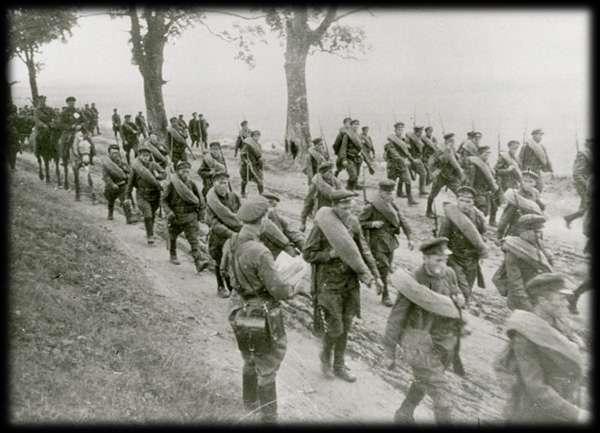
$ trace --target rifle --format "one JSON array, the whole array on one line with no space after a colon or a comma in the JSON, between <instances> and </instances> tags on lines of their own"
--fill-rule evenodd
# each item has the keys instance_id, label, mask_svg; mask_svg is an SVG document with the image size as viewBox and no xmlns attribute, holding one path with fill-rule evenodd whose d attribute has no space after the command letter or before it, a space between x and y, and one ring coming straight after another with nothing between
<instances>
[{"instance_id":1,"label":"rifle","mask_svg":"<svg viewBox=\"0 0 600 433\"><path fill-rule=\"evenodd\" d=\"M457 335L458 339L452 362L453 368L454 373L461 377L464 377L466 373L460 356L460 346L462 331L464 324L462 312L461 308L457 305L455 300L452 297L450 298L457 309L458 310L459 318L460 323L459 328Z\"/></svg>"},{"instance_id":2,"label":"rifle","mask_svg":"<svg viewBox=\"0 0 600 433\"><path fill-rule=\"evenodd\" d=\"M435 204L435 200L433 201L432 202L432 209L434 216L434 227L432 231L433 236L436 237L437 237L438 229L438 216Z\"/></svg>"},{"instance_id":3,"label":"rifle","mask_svg":"<svg viewBox=\"0 0 600 433\"><path fill-rule=\"evenodd\" d=\"M500 133L498 133L497 138L497 145L498 155L500 155L501 150L501 146Z\"/></svg>"}]
</instances>

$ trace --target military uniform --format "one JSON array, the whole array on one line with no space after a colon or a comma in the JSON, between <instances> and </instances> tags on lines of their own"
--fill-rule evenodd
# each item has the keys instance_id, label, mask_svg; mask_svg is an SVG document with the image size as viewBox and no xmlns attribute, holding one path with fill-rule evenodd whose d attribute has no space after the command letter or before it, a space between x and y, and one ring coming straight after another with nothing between
<instances>
[{"instance_id":1,"label":"military uniform","mask_svg":"<svg viewBox=\"0 0 600 433\"><path fill-rule=\"evenodd\" d=\"M201 116L199 120L200 132L200 139L203 143L203 147L206 148L206 145L208 140L207 131L208 126L209 128L209 123Z\"/></svg>"},{"instance_id":2,"label":"military uniform","mask_svg":"<svg viewBox=\"0 0 600 433\"><path fill-rule=\"evenodd\" d=\"M187 161L187 156L185 152L187 143L186 140L187 132L176 122L175 122L177 126L170 125L167 129L167 139L168 147L171 153L172 157L172 162L175 166L179 161Z\"/></svg>"},{"instance_id":3,"label":"military uniform","mask_svg":"<svg viewBox=\"0 0 600 433\"><path fill-rule=\"evenodd\" d=\"M465 185L469 186L475 190L476 194L474 198L474 206L478 209L487 217L490 213L492 200L499 200L498 197L499 192L498 187L495 183L495 180L487 178L482 171L471 159L467 159L465 163ZM478 156L472 157L473 158L478 158L482 164L484 164L489 167L488 163ZM490 148L486 146L479 147L479 152L481 153Z\"/></svg>"},{"instance_id":4,"label":"military uniform","mask_svg":"<svg viewBox=\"0 0 600 433\"><path fill-rule=\"evenodd\" d=\"M309 186L313 177L313 176L317 174L319 166L324 162L329 160L328 156L322 147L317 149L317 145L322 143L322 139L318 138L313 141L313 145L308 150L307 164L303 171L307 175L308 181Z\"/></svg>"},{"instance_id":5,"label":"military uniform","mask_svg":"<svg viewBox=\"0 0 600 433\"><path fill-rule=\"evenodd\" d=\"M402 229L409 242L411 239L411 230L407 220L402 214L394 202L384 203L381 199L377 198L374 202L368 203L360 215L359 218L371 251L376 261L378 270L383 282L382 302L387 306L392 306L389 296L387 277L392 266L393 261L394 251L398 248L399 244L397 237ZM394 181L386 180L379 183L379 189L386 191L393 191L395 186ZM373 223L378 221L382 222L383 226L379 228L374 227Z\"/></svg>"},{"instance_id":6,"label":"military uniform","mask_svg":"<svg viewBox=\"0 0 600 433\"><path fill-rule=\"evenodd\" d=\"M234 156L238 157L237 156L243 145L244 140L250 136L251 131L249 127L245 126L243 126L240 130L236 139L235 149Z\"/></svg>"},{"instance_id":7,"label":"military uniform","mask_svg":"<svg viewBox=\"0 0 600 433\"><path fill-rule=\"evenodd\" d=\"M138 136L141 134L146 139L148 135L147 128L148 130L147 125L144 117L140 114L138 114L135 118L135 124L137 128L138 132Z\"/></svg>"},{"instance_id":8,"label":"military uniform","mask_svg":"<svg viewBox=\"0 0 600 433\"><path fill-rule=\"evenodd\" d=\"M94 132L95 130L96 135L100 135L99 126L99 111L93 104L90 108L91 111L93 115L92 135Z\"/></svg>"},{"instance_id":9,"label":"military uniform","mask_svg":"<svg viewBox=\"0 0 600 433\"><path fill-rule=\"evenodd\" d=\"M197 172L202 179L203 185L202 190L202 194L205 198L209 189L212 188L214 180L214 176L216 172L225 172L225 162L224 157L220 154L214 155L211 153L203 156L200 166ZM215 147L219 147L218 142L215 146L211 142L211 148Z\"/></svg>"},{"instance_id":10,"label":"military uniform","mask_svg":"<svg viewBox=\"0 0 600 433\"><path fill-rule=\"evenodd\" d=\"M463 170L458 160L453 144L446 143L444 149L440 149L437 155L432 156L438 160L430 166L436 174L432 174L433 178L431 189L428 197L426 213L428 217L433 217L433 203L435 199L444 186L451 190L455 195L461 185L461 180L464 175ZM444 138L447 141L453 138L455 134L451 133L445 135Z\"/></svg>"},{"instance_id":11,"label":"military uniform","mask_svg":"<svg viewBox=\"0 0 600 433\"><path fill-rule=\"evenodd\" d=\"M194 144L195 144L198 148L201 137L200 128L200 122L197 118L193 117L193 118L189 120L188 126L190 134L191 141L191 145L193 148Z\"/></svg>"},{"instance_id":12,"label":"military uniform","mask_svg":"<svg viewBox=\"0 0 600 433\"><path fill-rule=\"evenodd\" d=\"M319 173L317 173L311 182L306 196L304 200L304 204L301 215L301 226L305 227L308 216L313 214L319 209L324 206L332 206L333 202L331 198L331 191L342 189L342 183L334 176L328 179L322 176L323 173L332 169L333 165L330 161L322 163L319 167Z\"/></svg>"},{"instance_id":13,"label":"military uniform","mask_svg":"<svg viewBox=\"0 0 600 433\"><path fill-rule=\"evenodd\" d=\"M294 294L291 286L287 284L277 275L272 254L258 239L260 233L253 227L244 225L239 233L233 235L225 244L222 265L229 274L235 293L231 300L229 320L235 334L244 363L243 371L242 392L245 408L250 411L261 408L263 421L272 422L277 420L277 406L276 375L286 353L287 341L283 319L283 314L279 301L290 297ZM240 209L239 216L244 223L253 222L265 214L268 207L266 200L257 199L245 203ZM249 329L245 324L251 317L262 326L254 328L253 336L249 336Z\"/></svg>"},{"instance_id":14,"label":"military uniform","mask_svg":"<svg viewBox=\"0 0 600 433\"><path fill-rule=\"evenodd\" d=\"M358 179L360 175L360 171L363 160L362 151L362 144L358 135L359 134L353 133L354 139L347 133L344 133L342 139L338 154L338 166L343 168L343 164L347 163L345 168L348 174L347 187L348 190L354 190L358 188Z\"/></svg>"},{"instance_id":15,"label":"military uniform","mask_svg":"<svg viewBox=\"0 0 600 433\"><path fill-rule=\"evenodd\" d=\"M94 191L90 168L93 147L93 143L90 137L84 134L80 131L76 131L71 148L71 155L70 159L72 164L74 178L75 194L75 200L80 201L80 170L85 169L89 191L92 201L95 205L96 200L96 196Z\"/></svg>"},{"instance_id":16,"label":"military uniform","mask_svg":"<svg viewBox=\"0 0 600 433\"><path fill-rule=\"evenodd\" d=\"M553 172L553 168L545 147L541 142L537 143L543 155L543 160L535 153L532 147L535 144L526 140L519 153L518 160L522 170L532 171L538 175L538 181L536 187L541 193L543 189L543 183L541 175L541 172ZM544 133L540 130L532 130L532 135L539 133Z\"/></svg>"},{"instance_id":17,"label":"military uniform","mask_svg":"<svg viewBox=\"0 0 600 433\"><path fill-rule=\"evenodd\" d=\"M79 110L74 107L66 106L59 115L58 123L61 133L58 144L58 152L59 158L61 158L64 169L64 188L69 189L68 176L68 166L71 147L75 133L75 125L83 125L84 120Z\"/></svg>"},{"instance_id":18,"label":"military uniform","mask_svg":"<svg viewBox=\"0 0 600 433\"><path fill-rule=\"evenodd\" d=\"M428 195L425 189L427 174L423 157L423 151L425 146L420 136L415 133L423 129L416 127L415 132L406 134L406 140L409 144L409 149L412 159L410 169L414 172L418 174L419 178L418 185L419 183L419 194L422 196Z\"/></svg>"},{"instance_id":19,"label":"military uniform","mask_svg":"<svg viewBox=\"0 0 600 433\"><path fill-rule=\"evenodd\" d=\"M125 177L120 177L108 169L106 165L103 165L103 175L102 175L105 185L104 195L107 200L108 210L108 219L113 220L114 205L117 199L119 200L123 208L126 218L127 224L132 224L132 218L130 204L126 200L127 181L131 171L131 169L127 163L122 161L120 157L116 158L111 157L111 160L122 170ZM112 149L119 151L118 145L111 145L108 150L110 154Z\"/></svg>"},{"instance_id":20,"label":"military uniform","mask_svg":"<svg viewBox=\"0 0 600 433\"><path fill-rule=\"evenodd\" d=\"M282 247L274 242L262 236L261 237L262 242L269 250L275 259L277 258L282 251L286 251L287 255L294 256L299 254L295 251L301 252L304 247L304 237L300 232L292 228L289 222L278 213L276 209L272 208L267 213L267 218L274 223L281 232L286 236L289 241L288 245ZM268 199L279 201L279 199L276 195L268 193L263 193L263 196Z\"/></svg>"},{"instance_id":21,"label":"military uniform","mask_svg":"<svg viewBox=\"0 0 600 433\"><path fill-rule=\"evenodd\" d=\"M132 149L134 153L134 157L137 157L138 151L138 137L140 132L138 128L135 123L130 121L131 120L126 120L121 127L121 136L123 140L123 148L126 155L127 163L130 164L130 153Z\"/></svg>"},{"instance_id":22,"label":"military uniform","mask_svg":"<svg viewBox=\"0 0 600 433\"><path fill-rule=\"evenodd\" d=\"M205 216L206 206L204 199L200 194L195 183L189 179L184 182L180 179L181 183L185 185L196 197L199 203L195 203L190 200L183 197L177 190L172 179L167 185L163 195L163 205L166 210L172 214L168 220L169 242L171 261L178 265L177 254L177 237L183 232L191 248L191 252L197 271L200 272L208 265L208 261L202 260L201 255L199 237L200 233L198 221L203 221ZM190 164L186 162L180 162L177 167L177 170L185 167L190 168ZM178 176L177 173L171 176Z\"/></svg>"},{"instance_id":23,"label":"military uniform","mask_svg":"<svg viewBox=\"0 0 600 433\"><path fill-rule=\"evenodd\" d=\"M411 187L411 180L409 170L409 165L411 157L408 145L403 138L394 134L388 137L388 141L384 146L384 159L387 164L387 178L394 181L398 180L397 194L398 198L402 196L402 188L405 184L409 204L416 204L412 196Z\"/></svg>"},{"instance_id":24,"label":"military uniform","mask_svg":"<svg viewBox=\"0 0 600 433\"><path fill-rule=\"evenodd\" d=\"M521 216L531 213L531 212L523 208L518 207L511 203L507 203L504 209L497 227L497 238L501 241L505 236L510 235L514 236L518 234L516 230L516 224ZM517 194L522 196L527 199L535 202L539 207L542 212L545 208L545 204L541 201L539 191L535 189L522 187L518 190Z\"/></svg>"},{"instance_id":25,"label":"military uniform","mask_svg":"<svg viewBox=\"0 0 600 433\"><path fill-rule=\"evenodd\" d=\"M517 189L519 186L519 176L515 168L512 168L516 165L518 167L517 155L512 154L510 150L505 158L500 154L494 168L494 170L498 184L502 192L504 192L509 189ZM511 158L513 162L507 160L507 158Z\"/></svg>"},{"instance_id":26,"label":"military uniform","mask_svg":"<svg viewBox=\"0 0 600 433\"><path fill-rule=\"evenodd\" d=\"M580 204L577 211L564 217L568 225L574 220L582 216L589 206L587 187L588 181L592 173L592 166L593 162L591 152L591 139L586 142L587 148L584 150L577 153L573 167L573 179L576 191L580 197Z\"/></svg>"},{"instance_id":27,"label":"military uniform","mask_svg":"<svg viewBox=\"0 0 600 433\"><path fill-rule=\"evenodd\" d=\"M249 181L254 181L257 186L258 192L262 194L263 190L263 170L262 149L260 143L252 137L249 137L244 140L240 153L240 161L241 193L242 197L246 197L246 186Z\"/></svg>"},{"instance_id":28,"label":"military uniform","mask_svg":"<svg viewBox=\"0 0 600 433\"><path fill-rule=\"evenodd\" d=\"M375 158L375 152L373 143L372 139L367 133L363 132L360 135L360 137L364 147L366 155L368 155L371 159Z\"/></svg>"},{"instance_id":29,"label":"military uniform","mask_svg":"<svg viewBox=\"0 0 600 433\"><path fill-rule=\"evenodd\" d=\"M121 119L119 114L115 112L112 116L112 127L115 138L118 144L119 137L121 133ZM122 135L121 138L122 140Z\"/></svg>"}]
</instances>

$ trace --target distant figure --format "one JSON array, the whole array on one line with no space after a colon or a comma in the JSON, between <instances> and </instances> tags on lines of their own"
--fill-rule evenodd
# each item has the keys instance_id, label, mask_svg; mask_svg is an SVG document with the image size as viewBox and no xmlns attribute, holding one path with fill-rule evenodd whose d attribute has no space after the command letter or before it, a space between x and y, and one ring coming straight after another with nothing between
<instances>
[{"instance_id":1,"label":"distant figure","mask_svg":"<svg viewBox=\"0 0 600 433\"><path fill-rule=\"evenodd\" d=\"M191 146L193 148L195 144L199 148L199 143L201 139L200 120L197 118L197 114L198 113L194 112L188 124L189 134L190 132Z\"/></svg>"},{"instance_id":2,"label":"distant figure","mask_svg":"<svg viewBox=\"0 0 600 433\"><path fill-rule=\"evenodd\" d=\"M207 130L209 126L208 122L206 120L203 116L203 114L199 114L200 137L202 144L203 149L207 149Z\"/></svg>"},{"instance_id":3,"label":"distant figure","mask_svg":"<svg viewBox=\"0 0 600 433\"><path fill-rule=\"evenodd\" d=\"M261 134L259 130L254 130L244 141L240 153L241 162L240 165L241 189L241 194L242 198L246 198L246 186L249 181L255 182L259 193L263 194L263 170L262 147L259 141Z\"/></svg>"},{"instance_id":4,"label":"distant figure","mask_svg":"<svg viewBox=\"0 0 600 433\"><path fill-rule=\"evenodd\" d=\"M116 142L119 143L119 137L121 133L121 120L120 116L117 111L117 107L113 109L112 122L112 127Z\"/></svg>"},{"instance_id":5,"label":"distant figure","mask_svg":"<svg viewBox=\"0 0 600 433\"><path fill-rule=\"evenodd\" d=\"M147 138L148 134L148 131L147 124L142 112L140 110L137 115L135 119L135 123L138 129L139 133L139 134L143 135L144 138Z\"/></svg>"},{"instance_id":6,"label":"distant figure","mask_svg":"<svg viewBox=\"0 0 600 433\"><path fill-rule=\"evenodd\" d=\"M349 116L343 119L343 125L340 129L333 144L333 150L335 155L337 156L339 152L343 138L351 128L351 124L352 120ZM343 169L343 168L340 164L341 160L340 162L339 157L336 161L336 170L334 174L336 178Z\"/></svg>"},{"instance_id":7,"label":"distant figure","mask_svg":"<svg viewBox=\"0 0 600 433\"><path fill-rule=\"evenodd\" d=\"M189 134L187 123L185 122L183 114L180 114L178 118L177 119L177 123L180 132L184 137L186 139L188 138Z\"/></svg>"},{"instance_id":8,"label":"distant figure","mask_svg":"<svg viewBox=\"0 0 600 433\"><path fill-rule=\"evenodd\" d=\"M423 126L415 126L412 133L407 133L405 141L408 143L410 153L412 158L409 170L411 170L418 175L419 194L421 197L425 197L429 194L426 190L427 173L424 161L424 153L425 145L422 140Z\"/></svg>"},{"instance_id":9,"label":"distant figure","mask_svg":"<svg viewBox=\"0 0 600 433\"><path fill-rule=\"evenodd\" d=\"M94 102L92 102L91 105L90 110L92 111L93 115L93 128L95 128L96 134L99 135L101 134L99 128L99 112L97 108L96 107ZM93 129L92 134L94 130L95 129Z\"/></svg>"},{"instance_id":10,"label":"distant figure","mask_svg":"<svg viewBox=\"0 0 600 433\"><path fill-rule=\"evenodd\" d=\"M250 136L251 131L249 127L248 126L248 122L249 121L245 120L240 123L241 128L236 139L235 150L234 156L237 157L239 150L241 150L243 143L243 142L246 138Z\"/></svg>"},{"instance_id":11,"label":"distant figure","mask_svg":"<svg viewBox=\"0 0 600 433\"><path fill-rule=\"evenodd\" d=\"M511 140L507 144L508 152L500 151L497 162L494 169L496 178L500 189L504 192L508 190L517 188L520 181L520 174L521 168L518 162L518 150L520 145L519 141Z\"/></svg>"},{"instance_id":12,"label":"distant figure","mask_svg":"<svg viewBox=\"0 0 600 433\"><path fill-rule=\"evenodd\" d=\"M363 161L362 150L362 142L358 132L360 124L359 119L355 119L350 122L351 128L347 130L343 136L339 150L337 155L339 163L338 165L347 171L348 175L347 185L346 188L351 191L353 190L360 189L358 182L361 166Z\"/></svg>"},{"instance_id":13,"label":"distant figure","mask_svg":"<svg viewBox=\"0 0 600 433\"><path fill-rule=\"evenodd\" d=\"M130 155L131 150L135 151L134 152L134 157L137 157L138 149L138 141L139 131L135 123L131 121L131 115L127 113L124 117L124 122L121 127L121 135L123 139L123 148L126 155L127 164L131 164Z\"/></svg>"},{"instance_id":14,"label":"distant figure","mask_svg":"<svg viewBox=\"0 0 600 433\"><path fill-rule=\"evenodd\" d=\"M303 171L308 177L308 184L310 185L311 181L314 176L318 171L318 167L325 161L329 159L324 147L322 138L317 138L312 141L312 146L308 150L308 155L305 167Z\"/></svg>"},{"instance_id":15,"label":"distant figure","mask_svg":"<svg viewBox=\"0 0 600 433\"><path fill-rule=\"evenodd\" d=\"M374 159L375 157L375 152L373 143L372 139L369 134L369 127L367 126L363 126L361 130L362 131L360 136L363 144L365 153L369 158Z\"/></svg>"}]
</instances>

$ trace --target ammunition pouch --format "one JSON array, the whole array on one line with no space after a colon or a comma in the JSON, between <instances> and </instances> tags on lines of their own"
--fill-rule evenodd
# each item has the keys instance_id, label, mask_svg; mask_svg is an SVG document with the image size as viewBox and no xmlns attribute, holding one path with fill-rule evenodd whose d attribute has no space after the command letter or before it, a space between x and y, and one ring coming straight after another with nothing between
<instances>
[{"instance_id":1,"label":"ammunition pouch","mask_svg":"<svg viewBox=\"0 0 600 433\"><path fill-rule=\"evenodd\" d=\"M271 350L274 344L285 337L285 331L282 312L279 306L269 308L266 302L246 302L242 308L232 313L231 324L235 335L239 350L245 352L252 352L258 354L264 354Z\"/></svg>"}]
</instances>

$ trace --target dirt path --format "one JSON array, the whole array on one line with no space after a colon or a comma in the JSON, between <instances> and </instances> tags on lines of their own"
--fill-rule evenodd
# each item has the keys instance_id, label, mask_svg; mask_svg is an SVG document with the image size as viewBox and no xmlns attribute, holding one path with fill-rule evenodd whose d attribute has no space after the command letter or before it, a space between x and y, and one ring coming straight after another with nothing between
<instances>
[{"instance_id":1,"label":"dirt path","mask_svg":"<svg viewBox=\"0 0 600 433\"><path fill-rule=\"evenodd\" d=\"M380 342L389 310L380 304L379 299L367 288L361 294L363 318L357 321L350 337L349 350L352 354L348 364L360 379L354 384L323 380L319 370L318 359L319 342L307 329L310 325L310 307L304 299L296 300L286 307L288 314L288 351L278 378L282 419L293 421L351 421L355 422L390 421L409 384L410 372L401 366L391 373L379 364L383 353ZM215 366L214 375L240 375L242 363L226 318L228 301L216 297L214 276L209 271L196 276L191 260L182 254L182 266L176 267L168 263L168 253L160 241L153 247L147 247L142 224L127 226L118 214L113 221L106 221L106 205L92 206L84 195L82 203L72 203L83 208L89 215L91 222L105 228L109 234L117 239L125 252L140 262L160 294L180 308L182 319L195 320L199 325L195 344L198 354ZM465 315L473 334L462 341L462 358L468 375L463 380L449 373L457 420L472 423L498 421L503 404L502 396L491 367L495 355L502 349L506 339L502 325L508 313L504 299L499 296L489 279L501 261L501 252L494 247L489 259L483 262L483 270L488 289L475 289L474 297L482 306ZM570 232L561 227L555 201L547 198L551 220L546 234L555 254L556 268L579 280L583 239L577 225ZM301 173L268 170L265 175L267 188L282 194L281 213L298 223L307 181ZM425 199L418 206L404 209L413 229L416 244L431 235L431 221L423 218ZM406 242L403 238L395 262L409 270L419 265L420 253L406 250ZM234 190L239 191L238 161L232 158L232 149L224 148ZM430 400L426 397L425 404L417 409L416 417L419 422L431 422ZM376 179L382 177L379 166L377 176L367 178L368 195L373 193ZM576 321L585 331L589 326L589 316L584 314ZM95 140L102 154L109 141L100 138ZM96 185L103 185L98 176L99 166L93 169ZM272 167L276 156L266 155L267 167ZM580 303L580 310L587 310L587 294ZM29 154L18 157L32 163L35 159ZM62 192L66 200L73 200L73 192ZM257 193L254 184L249 184L249 195ZM446 197L443 193L438 200L438 209ZM199 163L192 161L194 174Z\"/></svg>"}]
</instances>

